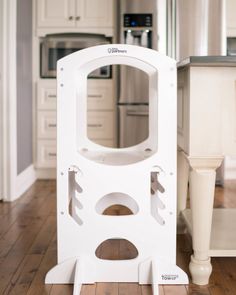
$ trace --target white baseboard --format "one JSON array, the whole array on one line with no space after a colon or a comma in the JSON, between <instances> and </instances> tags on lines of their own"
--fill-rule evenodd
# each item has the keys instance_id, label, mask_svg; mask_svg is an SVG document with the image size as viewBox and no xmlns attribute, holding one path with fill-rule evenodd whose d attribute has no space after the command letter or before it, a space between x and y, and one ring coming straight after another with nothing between
<instances>
[{"instance_id":1,"label":"white baseboard","mask_svg":"<svg viewBox=\"0 0 236 295\"><path fill-rule=\"evenodd\" d=\"M33 165L31 165L27 168L16 177L16 183L15 192L11 199L11 201L13 201L20 197L36 180L36 175L35 170Z\"/></svg>"},{"instance_id":2,"label":"white baseboard","mask_svg":"<svg viewBox=\"0 0 236 295\"><path fill-rule=\"evenodd\" d=\"M37 179L56 179L56 168L38 168L37 167L36 172Z\"/></svg>"},{"instance_id":3,"label":"white baseboard","mask_svg":"<svg viewBox=\"0 0 236 295\"><path fill-rule=\"evenodd\" d=\"M236 158L227 157L225 158L224 169L224 180L227 180L236 179Z\"/></svg>"}]
</instances>

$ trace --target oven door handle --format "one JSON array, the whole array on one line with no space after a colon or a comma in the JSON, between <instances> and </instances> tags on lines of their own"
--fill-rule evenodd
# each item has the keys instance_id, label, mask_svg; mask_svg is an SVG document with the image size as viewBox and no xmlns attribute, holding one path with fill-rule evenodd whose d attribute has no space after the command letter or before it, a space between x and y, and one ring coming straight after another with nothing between
<instances>
[{"instance_id":1,"label":"oven door handle","mask_svg":"<svg viewBox=\"0 0 236 295\"><path fill-rule=\"evenodd\" d=\"M126 114L128 116L148 116L149 113L144 111L142 112L143 111L136 112L138 111L127 111Z\"/></svg>"}]
</instances>

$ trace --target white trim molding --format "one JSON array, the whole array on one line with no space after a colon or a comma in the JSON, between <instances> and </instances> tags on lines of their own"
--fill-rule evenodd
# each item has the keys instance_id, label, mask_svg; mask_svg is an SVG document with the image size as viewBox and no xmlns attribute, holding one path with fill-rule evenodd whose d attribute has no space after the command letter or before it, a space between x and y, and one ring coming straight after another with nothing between
<instances>
[{"instance_id":1,"label":"white trim molding","mask_svg":"<svg viewBox=\"0 0 236 295\"><path fill-rule=\"evenodd\" d=\"M0 200L2 199L3 195L3 98L3 85L2 81L3 75L3 48L4 47L0 46ZM2 0L0 0L0 44L3 44L3 4Z\"/></svg>"},{"instance_id":2,"label":"white trim molding","mask_svg":"<svg viewBox=\"0 0 236 295\"><path fill-rule=\"evenodd\" d=\"M2 198L5 200L10 201L12 196L16 194L14 190L16 178L16 153L17 149L16 142L16 0L2 0L2 16L3 20L2 49L2 115L3 124L2 133L2 157L3 161L2 166L3 173L2 174Z\"/></svg>"},{"instance_id":3,"label":"white trim molding","mask_svg":"<svg viewBox=\"0 0 236 295\"><path fill-rule=\"evenodd\" d=\"M226 156L225 158L224 165L224 180L235 180L236 178L236 158Z\"/></svg>"},{"instance_id":4,"label":"white trim molding","mask_svg":"<svg viewBox=\"0 0 236 295\"><path fill-rule=\"evenodd\" d=\"M3 21L2 26L2 50L0 51L2 62L2 67L1 71L2 77L2 102L0 110L0 115L2 119L1 126L2 139L1 160L0 160L2 177L1 182L2 186L1 191L1 198L6 201L12 201L19 197L35 180L35 173L32 165L25 169L21 174L17 175L17 108L16 79L16 42L17 34L16 36L17 13L17 0L0 0L2 8L1 16Z\"/></svg>"},{"instance_id":5,"label":"white trim molding","mask_svg":"<svg viewBox=\"0 0 236 295\"><path fill-rule=\"evenodd\" d=\"M33 164L31 165L18 175L17 174L16 185L15 194L11 196L11 201L13 201L22 195L36 180L36 173Z\"/></svg>"}]
</instances>

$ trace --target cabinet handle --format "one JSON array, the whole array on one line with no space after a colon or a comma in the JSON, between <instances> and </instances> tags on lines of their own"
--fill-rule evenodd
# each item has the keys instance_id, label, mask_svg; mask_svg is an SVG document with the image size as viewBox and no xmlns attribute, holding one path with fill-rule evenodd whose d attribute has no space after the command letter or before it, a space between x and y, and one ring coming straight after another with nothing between
<instances>
[{"instance_id":1,"label":"cabinet handle","mask_svg":"<svg viewBox=\"0 0 236 295\"><path fill-rule=\"evenodd\" d=\"M73 16L69 16L68 18L69 20L73 20Z\"/></svg>"},{"instance_id":2,"label":"cabinet handle","mask_svg":"<svg viewBox=\"0 0 236 295\"><path fill-rule=\"evenodd\" d=\"M129 111L125 113L127 114L125 115L130 116L148 116L149 113L147 112L143 112L139 111L141 112Z\"/></svg>"},{"instance_id":3,"label":"cabinet handle","mask_svg":"<svg viewBox=\"0 0 236 295\"><path fill-rule=\"evenodd\" d=\"M56 156L56 153L53 153L49 152L48 155L54 157Z\"/></svg>"},{"instance_id":4,"label":"cabinet handle","mask_svg":"<svg viewBox=\"0 0 236 295\"><path fill-rule=\"evenodd\" d=\"M91 127L102 127L102 124L89 124L86 126Z\"/></svg>"},{"instance_id":5,"label":"cabinet handle","mask_svg":"<svg viewBox=\"0 0 236 295\"><path fill-rule=\"evenodd\" d=\"M49 126L47 127L56 127L57 125L52 123L47 125Z\"/></svg>"},{"instance_id":6,"label":"cabinet handle","mask_svg":"<svg viewBox=\"0 0 236 295\"><path fill-rule=\"evenodd\" d=\"M94 94L95 95L92 94L87 96L90 98L102 98L102 95L98 95Z\"/></svg>"},{"instance_id":7,"label":"cabinet handle","mask_svg":"<svg viewBox=\"0 0 236 295\"><path fill-rule=\"evenodd\" d=\"M49 94L48 97L51 98L56 98L56 94Z\"/></svg>"},{"instance_id":8,"label":"cabinet handle","mask_svg":"<svg viewBox=\"0 0 236 295\"><path fill-rule=\"evenodd\" d=\"M76 19L78 22L80 20L80 16L77 16Z\"/></svg>"}]
</instances>

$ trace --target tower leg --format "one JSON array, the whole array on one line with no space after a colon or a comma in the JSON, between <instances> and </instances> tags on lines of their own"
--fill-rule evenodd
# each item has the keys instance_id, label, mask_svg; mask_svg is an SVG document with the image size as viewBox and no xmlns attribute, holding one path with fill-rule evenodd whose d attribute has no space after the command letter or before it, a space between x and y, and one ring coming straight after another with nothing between
<instances>
[{"instance_id":1,"label":"tower leg","mask_svg":"<svg viewBox=\"0 0 236 295\"><path fill-rule=\"evenodd\" d=\"M83 267L81 259L77 259L75 268L75 272L74 283L73 295L79 295L81 290L83 278Z\"/></svg>"},{"instance_id":2,"label":"tower leg","mask_svg":"<svg viewBox=\"0 0 236 295\"><path fill-rule=\"evenodd\" d=\"M151 264L152 280L152 289L153 295L159 295L159 288L158 279L158 275L157 271L158 272L156 264L154 260L152 260Z\"/></svg>"}]
</instances>

